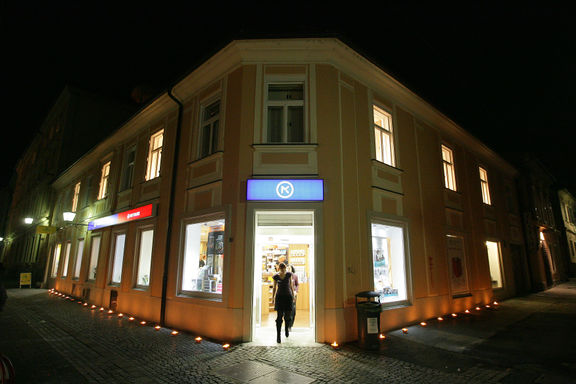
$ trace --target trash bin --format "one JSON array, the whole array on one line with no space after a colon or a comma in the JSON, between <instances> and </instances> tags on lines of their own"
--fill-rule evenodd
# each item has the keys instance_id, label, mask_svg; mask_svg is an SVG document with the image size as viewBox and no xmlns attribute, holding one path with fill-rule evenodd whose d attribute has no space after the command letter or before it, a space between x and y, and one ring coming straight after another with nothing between
<instances>
[{"instance_id":1,"label":"trash bin","mask_svg":"<svg viewBox=\"0 0 576 384\"><path fill-rule=\"evenodd\" d=\"M380 294L374 291L364 291L357 294L356 295L357 322L358 326L358 344L361 348L374 350L375 349L379 349L380 345L379 332L380 334L380 315L381 311ZM359 301L359 299L364 299L363 301ZM377 302L373 300L377 298Z\"/></svg>"}]
</instances>

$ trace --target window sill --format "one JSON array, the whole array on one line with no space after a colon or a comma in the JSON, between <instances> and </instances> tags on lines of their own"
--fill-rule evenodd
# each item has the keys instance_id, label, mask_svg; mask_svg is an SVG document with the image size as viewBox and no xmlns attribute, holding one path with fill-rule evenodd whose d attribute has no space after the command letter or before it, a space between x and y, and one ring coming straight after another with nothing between
<instances>
[{"instance_id":1,"label":"window sill","mask_svg":"<svg viewBox=\"0 0 576 384\"><path fill-rule=\"evenodd\" d=\"M375 159L372 159L372 165L377 168L389 171L398 175L401 175L405 172L401 169L390 165Z\"/></svg>"},{"instance_id":2,"label":"window sill","mask_svg":"<svg viewBox=\"0 0 576 384\"><path fill-rule=\"evenodd\" d=\"M183 291L178 293L177 298L186 300L189 299L196 299L210 302L214 302L221 303L223 300L221 294L215 294L204 292Z\"/></svg>"},{"instance_id":3,"label":"window sill","mask_svg":"<svg viewBox=\"0 0 576 384\"><path fill-rule=\"evenodd\" d=\"M383 303L381 304L382 308L382 312L389 310L399 309L408 307L412 307L412 303L407 300L406 300L401 301L388 303Z\"/></svg>"}]
</instances>

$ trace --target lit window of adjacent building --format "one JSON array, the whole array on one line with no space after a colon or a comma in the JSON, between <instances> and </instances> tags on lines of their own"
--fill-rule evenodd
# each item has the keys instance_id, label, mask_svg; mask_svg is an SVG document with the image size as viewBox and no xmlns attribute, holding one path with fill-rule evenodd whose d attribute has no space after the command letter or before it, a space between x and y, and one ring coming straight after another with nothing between
<instances>
[{"instance_id":1,"label":"lit window of adjacent building","mask_svg":"<svg viewBox=\"0 0 576 384\"><path fill-rule=\"evenodd\" d=\"M91 238L91 247L89 265L88 275L87 280L95 280L96 278L97 270L100 245L101 238L99 236Z\"/></svg>"},{"instance_id":2,"label":"lit window of adjacent building","mask_svg":"<svg viewBox=\"0 0 576 384\"><path fill-rule=\"evenodd\" d=\"M115 234L115 238L113 251L112 256L112 268L110 280L110 284L119 284L121 283L124 252L126 234Z\"/></svg>"},{"instance_id":3,"label":"lit window of adjacent building","mask_svg":"<svg viewBox=\"0 0 576 384\"><path fill-rule=\"evenodd\" d=\"M391 166L395 166L393 135L392 120L392 116L383 109L375 105L374 104L373 109L374 139L375 139L375 150L376 160L377 160Z\"/></svg>"},{"instance_id":4,"label":"lit window of adjacent building","mask_svg":"<svg viewBox=\"0 0 576 384\"><path fill-rule=\"evenodd\" d=\"M372 222L371 226L372 246L372 261L374 284L374 290L380 294L380 302L385 303L404 301L408 299L406 271L406 256L404 227L385 223Z\"/></svg>"},{"instance_id":5,"label":"lit window of adjacent building","mask_svg":"<svg viewBox=\"0 0 576 384\"><path fill-rule=\"evenodd\" d=\"M489 267L491 280L491 288L501 288L503 285L502 279L501 260L501 255L500 246L499 242L486 241L487 252L488 256Z\"/></svg>"},{"instance_id":6,"label":"lit window of adjacent building","mask_svg":"<svg viewBox=\"0 0 576 384\"><path fill-rule=\"evenodd\" d=\"M53 260L52 268L51 273L51 277L56 277L58 273L58 269L59 265L61 250L61 244L57 244L54 249Z\"/></svg>"},{"instance_id":7,"label":"lit window of adjacent building","mask_svg":"<svg viewBox=\"0 0 576 384\"><path fill-rule=\"evenodd\" d=\"M82 258L84 247L84 239L79 239L77 245L76 255L75 262L73 278L75 279L79 279L81 270L82 262Z\"/></svg>"},{"instance_id":8,"label":"lit window of adjacent building","mask_svg":"<svg viewBox=\"0 0 576 384\"><path fill-rule=\"evenodd\" d=\"M80 190L81 183L79 181L75 186L74 188L73 197L72 201L71 212L76 212L78 206Z\"/></svg>"},{"instance_id":9,"label":"lit window of adjacent building","mask_svg":"<svg viewBox=\"0 0 576 384\"><path fill-rule=\"evenodd\" d=\"M299 82L297 83L284 83L268 84L266 91L266 126L264 142L269 143L302 143L306 142L304 112L304 84Z\"/></svg>"},{"instance_id":10,"label":"lit window of adjacent building","mask_svg":"<svg viewBox=\"0 0 576 384\"><path fill-rule=\"evenodd\" d=\"M138 263L136 281L136 287L145 288L149 286L150 282L150 276L154 234L154 229L145 229L140 231L138 253Z\"/></svg>"},{"instance_id":11,"label":"lit window of adjacent building","mask_svg":"<svg viewBox=\"0 0 576 384\"><path fill-rule=\"evenodd\" d=\"M103 165L101 171L101 176L99 190L97 199L100 200L105 198L108 194L108 188L111 162L109 161Z\"/></svg>"},{"instance_id":12,"label":"lit window of adjacent building","mask_svg":"<svg viewBox=\"0 0 576 384\"><path fill-rule=\"evenodd\" d=\"M64 262L63 266L62 275L61 273L62 278L66 277L68 273L69 262L71 249L71 242L69 241L65 243L64 258Z\"/></svg>"},{"instance_id":13,"label":"lit window of adjacent building","mask_svg":"<svg viewBox=\"0 0 576 384\"><path fill-rule=\"evenodd\" d=\"M200 144L199 153L199 157L205 157L218 151L219 141L220 107L220 100L201 107L201 120L199 146Z\"/></svg>"},{"instance_id":14,"label":"lit window of adjacent building","mask_svg":"<svg viewBox=\"0 0 576 384\"><path fill-rule=\"evenodd\" d=\"M481 185L482 199L484 204L491 205L490 189L489 187L488 176L487 172L484 168L480 167L479 168L480 181Z\"/></svg>"},{"instance_id":15,"label":"lit window of adjacent building","mask_svg":"<svg viewBox=\"0 0 576 384\"><path fill-rule=\"evenodd\" d=\"M156 178L160 176L161 158L162 154L163 138L163 134L164 130L160 130L154 134L150 137L149 148L147 163L147 168L145 178L146 181Z\"/></svg>"},{"instance_id":16,"label":"lit window of adjacent building","mask_svg":"<svg viewBox=\"0 0 576 384\"><path fill-rule=\"evenodd\" d=\"M454 161L453 152L452 150L444 145L442 145L441 148L442 152L443 170L444 176L445 188L455 191L457 190Z\"/></svg>"},{"instance_id":17,"label":"lit window of adjacent building","mask_svg":"<svg viewBox=\"0 0 576 384\"><path fill-rule=\"evenodd\" d=\"M182 272L181 290L188 292L203 292L222 295L222 280L224 260L224 251L225 219L215 219L205 221L187 224L185 227L185 233Z\"/></svg>"}]
</instances>

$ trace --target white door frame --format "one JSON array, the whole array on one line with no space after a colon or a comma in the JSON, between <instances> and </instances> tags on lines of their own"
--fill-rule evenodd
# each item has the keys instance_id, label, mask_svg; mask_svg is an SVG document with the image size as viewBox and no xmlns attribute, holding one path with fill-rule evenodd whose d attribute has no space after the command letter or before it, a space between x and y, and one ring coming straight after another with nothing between
<instances>
[{"instance_id":1,"label":"white door frame","mask_svg":"<svg viewBox=\"0 0 576 384\"><path fill-rule=\"evenodd\" d=\"M256 224L255 219L255 215L256 211L312 211L314 215L314 301L314 322L314 340L317 342L324 339L324 272L324 262L323 243L321 234L323 233L323 218L322 203L313 203L293 202L289 203L281 202L247 202L246 207L245 256L244 286L243 337L243 341L248 342L253 340L253 324L254 276L254 245Z\"/></svg>"}]
</instances>

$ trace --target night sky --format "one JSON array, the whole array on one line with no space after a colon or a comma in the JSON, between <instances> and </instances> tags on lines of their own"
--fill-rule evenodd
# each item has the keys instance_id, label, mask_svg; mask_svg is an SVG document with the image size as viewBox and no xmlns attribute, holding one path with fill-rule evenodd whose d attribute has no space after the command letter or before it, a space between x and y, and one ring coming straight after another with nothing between
<instances>
[{"instance_id":1,"label":"night sky","mask_svg":"<svg viewBox=\"0 0 576 384\"><path fill-rule=\"evenodd\" d=\"M562 185L568 185L576 191L576 163L565 161L574 147L572 131L576 128L576 33L571 11L550 1L539 5L503 6L496 2L462 1L450 6L427 5L406 1L378 2L378 6L350 9L323 9L304 3L286 3L281 6L261 8L263 13L249 14L238 5L231 7L221 3L203 8L161 5L153 7L136 3L133 8L106 5L102 2L48 2L3 4L0 10L1 121L4 143L1 153L2 186L6 185L17 161L66 83L128 100L134 87L144 87L160 91L236 38L271 37L338 37L379 66L498 153L532 152L547 163ZM254 3L246 3L250 12L260 8Z\"/></svg>"}]
</instances>

